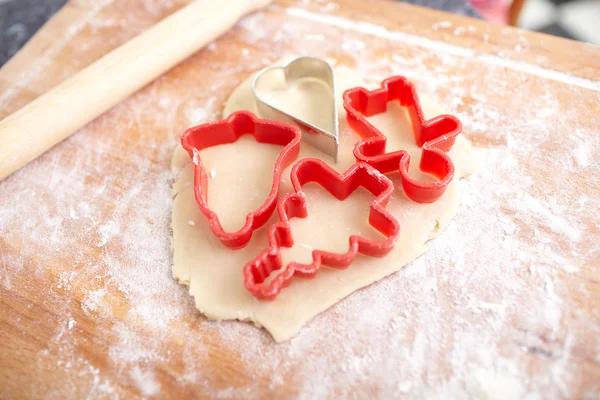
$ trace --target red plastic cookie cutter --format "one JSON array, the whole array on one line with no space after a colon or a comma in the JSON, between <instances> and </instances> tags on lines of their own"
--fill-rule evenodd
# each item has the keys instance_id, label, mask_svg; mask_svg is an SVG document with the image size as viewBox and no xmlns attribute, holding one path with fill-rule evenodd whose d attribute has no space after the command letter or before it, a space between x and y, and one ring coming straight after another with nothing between
<instances>
[{"instance_id":1,"label":"red plastic cookie cutter","mask_svg":"<svg viewBox=\"0 0 600 400\"><path fill-rule=\"evenodd\" d=\"M454 174L454 164L446 152L450 150L456 138L462 132L462 123L453 115L441 115L429 120L425 120L416 89L405 77L397 76L383 80L381 88L371 91L359 87L347 90L343 96L349 125L364 139L355 144L354 153L357 160L368 163L383 173L399 170L404 191L408 198L418 203L432 203L440 198L453 178ZM410 158L408 152L402 150L386 153L386 136L365 118L387 111L387 103L397 99L408 111L412 125L414 137L418 146L422 148L422 155L419 168L424 172L435 176L438 180L432 183L422 183L410 177L408 173Z\"/></svg>"},{"instance_id":2,"label":"red plastic cookie cutter","mask_svg":"<svg viewBox=\"0 0 600 400\"><path fill-rule=\"evenodd\" d=\"M300 149L301 133L299 129L290 124L258 118L248 111L234 112L225 120L207 123L190 128L183 133L181 140L182 145L192 158L195 164L194 179L194 190L196 201L201 211L208 219L211 230L220 240L224 245L233 249L244 247L252 237L253 231L264 225L269 219L276 207L278 196L281 175L284 169L296 159ZM223 229L217 214L210 209L207 203L208 178L200 157L199 151L213 146L235 142L244 134L252 135L260 143L274 144L284 146L275 161L272 188L264 203L259 208L247 214L245 225L236 232L227 232Z\"/></svg>"},{"instance_id":3,"label":"red plastic cookie cutter","mask_svg":"<svg viewBox=\"0 0 600 400\"><path fill-rule=\"evenodd\" d=\"M396 218L385 209L394 188L391 180L366 163L355 163L344 173L340 175L321 160L315 159L304 159L297 162L292 169L291 178L294 192L287 194L279 200L277 209L280 221L270 226L268 234L269 247L261 252L259 256L244 266L244 280L246 288L256 297L262 299L273 299L282 289L290 284L293 276L312 278L317 274L322 264L339 269L346 269L356 257L358 253L374 257L383 257L392 249L400 231L400 225ZM289 222L291 218L307 218L306 197L301 187L310 182L318 183L337 198L343 200L359 187L364 187L377 197L370 204L369 224L385 236L385 239L380 241L367 239L352 234L349 239L349 248L346 253L338 254L315 249L312 253L313 262L309 264L291 263L268 284L264 283L273 271L281 269L283 265L279 251L281 246L291 247L294 243Z\"/></svg>"}]
</instances>

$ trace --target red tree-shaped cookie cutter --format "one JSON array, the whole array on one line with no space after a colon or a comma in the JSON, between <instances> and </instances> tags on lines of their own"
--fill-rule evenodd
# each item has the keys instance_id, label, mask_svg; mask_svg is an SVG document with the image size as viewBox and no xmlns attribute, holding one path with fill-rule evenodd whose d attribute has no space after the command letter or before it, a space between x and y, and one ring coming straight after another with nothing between
<instances>
[{"instance_id":1,"label":"red tree-shaped cookie cutter","mask_svg":"<svg viewBox=\"0 0 600 400\"><path fill-rule=\"evenodd\" d=\"M207 123L190 128L183 133L181 140L182 146L189 154L195 164L194 179L194 191L196 201L201 211L208 219L211 230L220 240L225 245L234 249L244 247L252 237L252 232L266 223L276 208L281 175L284 169L294 161L300 150L301 133L299 129L287 123L261 119L246 111L232 113L226 120ZM223 229L217 214L210 209L207 203L208 178L200 157L199 151L213 146L235 142L244 134L253 135L258 142L284 146L275 161L272 188L264 203L257 209L247 214L244 226L235 232L227 232Z\"/></svg>"},{"instance_id":2,"label":"red tree-shaped cookie cutter","mask_svg":"<svg viewBox=\"0 0 600 400\"><path fill-rule=\"evenodd\" d=\"M322 264L339 269L344 269L349 266L359 253L375 257L383 257L392 249L400 230L399 221L385 209L394 188L391 181L372 167L364 163L355 163L344 173L340 175L319 159L303 159L295 164L290 175L294 192L287 194L279 200L277 209L280 221L270 226L268 234L269 247L261 252L259 256L245 265L244 270L245 287L256 297L263 299L272 299L285 287L289 285L293 276L308 278L314 277ZM349 239L349 248L346 253L338 254L315 249L312 253L313 262L309 264L291 263L267 285L265 281L273 271L281 269L283 265L280 254L280 246L291 247L294 242L289 222L291 218L303 218L307 217L306 198L301 186L311 182L318 183L337 198L343 200L359 187L364 187L377 197L370 203L369 223L386 237L380 241L367 239L352 234Z\"/></svg>"},{"instance_id":3,"label":"red tree-shaped cookie cutter","mask_svg":"<svg viewBox=\"0 0 600 400\"><path fill-rule=\"evenodd\" d=\"M425 120L416 89L407 79L400 75L383 80L381 88L370 91L360 87L347 90L344 94L344 107L347 112L347 119L351 128L357 132L363 139L354 146L354 154L357 160L368 163L383 173L399 170L404 191L411 200L421 203L432 203L440 198L453 178L454 174L454 165L447 153L462 130L462 125L456 117L449 115L441 115L429 120ZM422 148L422 155L419 168L424 172L436 176L438 180L432 183L422 183L410 177L408 173L410 158L408 152L402 150L386 153L386 136L365 118L387 111L387 103L397 99L408 110L415 140L418 146Z\"/></svg>"}]
</instances>

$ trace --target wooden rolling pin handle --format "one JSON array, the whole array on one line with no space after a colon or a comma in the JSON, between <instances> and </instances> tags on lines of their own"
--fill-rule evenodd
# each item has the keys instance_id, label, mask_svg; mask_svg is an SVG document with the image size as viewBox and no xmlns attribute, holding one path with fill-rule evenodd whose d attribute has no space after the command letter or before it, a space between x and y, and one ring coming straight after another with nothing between
<instances>
[{"instance_id":1,"label":"wooden rolling pin handle","mask_svg":"<svg viewBox=\"0 0 600 400\"><path fill-rule=\"evenodd\" d=\"M146 31L106 55L0 122L0 181L8 176L168 70L228 30L244 15L267 5L272 0L195 0Z\"/></svg>"}]
</instances>

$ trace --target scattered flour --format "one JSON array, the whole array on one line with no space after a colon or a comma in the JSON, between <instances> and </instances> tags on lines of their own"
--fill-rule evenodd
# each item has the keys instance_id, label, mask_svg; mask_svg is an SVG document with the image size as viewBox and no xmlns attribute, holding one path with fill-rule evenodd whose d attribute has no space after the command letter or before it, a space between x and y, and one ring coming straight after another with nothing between
<instances>
[{"instance_id":1,"label":"scattered flour","mask_svg":"<svg viewBox=\"0 0 600 400\"><path fill-rule=\"evenodd\" d=\"M84 299L81 304L82 308L86 314L90 315L91 314L99 311L101 303L104 297L108 291L106 287L104 287L94 291L90 291L86 294Z\"/></svg>"},{"instance_id":2,"label":"scattered flour","mask_svg":"<svg viewBox=\"0 0 600 400\"><path fill-rule=\"evenodd\" d=\"M444 29L452 27L452 23L449 21L441 21L433 24L432 27L433 30L436 31L440 29Z\"/></svg>"},{"instance_id":3,"label":"scattered flour","mask_svg":"<svg viewBox=\"0 0 600 400\"><path fill-rule=\"evenodd\" d=\"M584 168L590 166L590 152L591 150L589 146L585 141L581 141L573 152L573 156L575 160L579 167Z\"/></svg>"},{"instance_id":4,"label":"scattered flour","mask_svg":"<svg viewBox=\"0 0 600 400\"><path fill-rule=\"evenodd\" d=\"M154 374L150 371L142 371L137 365L130 373L130 375L136 384L140 389L143 396L154 396L160 393L160 385L155 381Z\"/></svg>"}]
</instances>

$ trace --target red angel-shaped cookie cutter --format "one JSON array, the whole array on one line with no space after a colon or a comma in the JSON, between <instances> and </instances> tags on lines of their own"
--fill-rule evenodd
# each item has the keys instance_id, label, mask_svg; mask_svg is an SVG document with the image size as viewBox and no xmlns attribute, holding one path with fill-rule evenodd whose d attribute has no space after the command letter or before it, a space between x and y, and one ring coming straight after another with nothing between
<instances>
[{"instance_id":1,"label":"red angel-shaped cookie cutter","mask_svg":"<svg viewBox=\"0 0 600 400\"><path fill-rule=\"evenodd\" d=\"M296 159L300 149L301 133L299 129L290 124L258 118L248 111L234 112L225 120L207 123L190 128L183 133L181 140L182 146L189 154L195 163L194 178L194 191L196 201L201 211L207 218L212 231L224 245L233 249L244 247L252 237L253 231L263 226L274 212L277 202L281 175L284 169ZM275 161L272 188L264 203L257 209L247 214L244 226L235 232L227 232L223 229L217 214L209 208L207 201L208 178L200 157L199 151L213 146L236 142L244 133L254 136L257 142L284 146Z\"/></svg>"},{"instance_id":2,"label":"red angel-shaped cookie cutter","mask_svg":"<svg viewBox=\"0 0 600 400\"><path fill-rule=\"evenodd\" d=\"M400 230L399 221L385 209L394 188L392 182L377 170L365 163L355 163L344 173L340 175L321 160L315 159L304 159L297 162L292 169L291 178L294 192L286 194L279 200L277 208L280 221L270 226L268 234L269 247L262 251L260 255L245 265L243 273L246 288L256 297L262 299L274 299L281 289L290 284L293 276L312 278L317 274L322 264L339 269L344 269L350 265L358 253L374 257L383 257L392 249ZM343 200L359 187L364 187L377 197L370 204L369 224L385 236L384 241L371 240L355 235L350 236L348 252L339 254L315 249L312 253L313 262L309 264L291 263L267 285L265 281L272 272L283 268L279 247L291 247L294 242L289 222L290 218L307 218L306 196L301 187L310 182L316 182L340 200Z\"/></svg>"},{"instance_id":3,"label":"red angel-shaped cookie cutter","mask_svg":"<svg viewBox=\"0 0 600 400\"><path fill-rule=\"evenodd\" d=\"M360 87L347 90L343 96L349 124L363 139L354 146L354 154L357 160L368 163L384 174L399 170L404 193L413 201L421 203L432 203L440 198L453 178L454 174L454 164L446 152L450 150L456 138L462 132L462 125L458 119L451 115L441 115L429 120L425 120L416 89L407 79L400 75L383 80L381 88L370 91ZM365 118L387 111L387 103L398 99L400 105L407 108L412 126L415 140L418 146L423 149L419 168L424 172L435 176L438 180L432 183L422 183L410 177L408 173L410 157L407 151L403 150L386 153L386 136Z\"/></svg>"}]
</instances>

